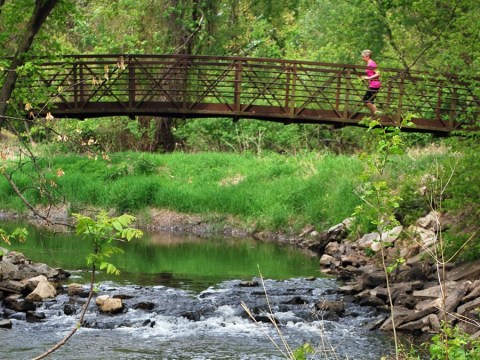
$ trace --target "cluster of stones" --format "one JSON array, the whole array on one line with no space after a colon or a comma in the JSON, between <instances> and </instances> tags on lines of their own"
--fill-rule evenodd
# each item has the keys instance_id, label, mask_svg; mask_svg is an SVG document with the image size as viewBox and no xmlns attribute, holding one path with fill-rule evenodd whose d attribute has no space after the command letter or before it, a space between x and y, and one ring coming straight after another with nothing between
<instances>
[{"instance_id":1,"label":"cluster of stones","mask_svg":"<svg viewBox=\"0 0 480 360\"><path fill-rule=\"evenodd\" d=\"M60 269L53 269L46 265L33 263L22 254L14 251L8 252L6 249L0 248L3 255L0 261L0 299L4 308L3 315L3 319L0 318L0 327L5 328L11 328L12 324L11 319L15 319L31 321L38 321L44 318L46 315L36 311L36 303L45 299L54 298L57 294L59 286L58 280L65 278L68 274Z\"/></svg>"},{"instance_id":2,"label":"cluster of stones","mask_svg":"<svg viewBox=\"0 0 480 360\"><path fill-rule=\"evenodd\" d=\"M476 338L480 336L480 261L461 264L447 264L443 266L434 259L441 221L441 215L433 211L406 230L399 227L381 235L377 233L367 234L355 241L346 239L350 223L349 219L319 234L307 228L297 244L320 255L320 262L323 273L335 276L345 284L339 288L345 297L362 304L385 310L385 318L371 325L371 329L392 330L393 326L398 330L416 333L434 333L440 331L441 321L446 321L459 327ZM396 259L404 259L393 266L388 276L389 290L387 286L387 277L383 268L382 255L387 265L395 264ZM409 234L408 239L401 238L404 233Z\"/></svg>"},{"instance_id":3,"label":"cluster of stones","mask_svg":"<svg viewBox=\"0 0 480 360\"><path fill-rule=\"evenodd\" d=\"M12 328L12 319L34 322L45 320L45 314L36 309L44 302L53 299L66 290L71 298L84 298L88 297L88 291L80 284L71 284L65 289L60 285L61 281L66 279L70 274L61 269L54 269L45 264L35 263L28 259L21 253L0 248L2 255L0 261L0 299L3 311L0 315L0 328ZM123 304L121 299L110 298L109 296L100 296L95 300L99 310L106 313L115 313L123 310ZM75 304L65 304L64 311L67 316L74 313L76 308Z\"/></svg>"}]
</instances>

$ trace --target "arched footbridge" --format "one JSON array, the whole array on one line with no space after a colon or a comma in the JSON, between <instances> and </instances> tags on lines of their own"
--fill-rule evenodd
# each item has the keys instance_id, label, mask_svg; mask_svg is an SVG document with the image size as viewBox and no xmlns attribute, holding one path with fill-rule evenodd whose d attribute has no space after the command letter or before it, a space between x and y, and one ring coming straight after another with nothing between
<instances>
[{"instance_id":1,"label":"arched footbridge","mask_svg":"<svg viewBox=\"0 0 480 360\"><path fill-rule=\"evenodd\" d=\"M16 87L28 91L32 99L34 116L45 116L49 112L56 118L76 118L80 119L111 116L162 116L179 118L226 117L236 120L247 118L289 123L333 124L337 126L358 125L362 119L370 115L362 99L368 84L359 77L364 75L365 66L298 61L250 58L176 55L84 55L80 56L65 56L58 60L39 62L36 75L20 78ZM381 69L382 87L376 100L377 107L381 110L378 119L383 125L400 126L405 118L410 118L414 126L402 126L402 130L447 133L465 126L478 124L480 110L479 79L466 80L451 76L434 76L430 74L393 69Z\"/></svg>"}]
</instances>

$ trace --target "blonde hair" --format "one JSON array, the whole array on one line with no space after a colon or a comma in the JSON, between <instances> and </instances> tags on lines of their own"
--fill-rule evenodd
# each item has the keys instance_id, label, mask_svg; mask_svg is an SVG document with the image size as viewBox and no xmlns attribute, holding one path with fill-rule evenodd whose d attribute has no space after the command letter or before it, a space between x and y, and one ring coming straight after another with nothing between
<instances>
[{"instance_id":1,"label":"blonde hair","mask_svg":"<svg viewBox=\"0 0 480 360\"><path fill-rule=\"evenodd\" d=\"M372 52L371 50L367 49L365 50L363 50L361 54L363 56L369 57L371 58L373 53Z\"/></svg>"}]
</instances>

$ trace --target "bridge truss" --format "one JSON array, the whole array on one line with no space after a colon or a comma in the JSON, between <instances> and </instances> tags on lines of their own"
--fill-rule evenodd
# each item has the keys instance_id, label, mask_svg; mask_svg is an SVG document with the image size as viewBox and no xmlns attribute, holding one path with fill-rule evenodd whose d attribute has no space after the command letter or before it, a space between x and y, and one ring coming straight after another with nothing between
<instances>
[{"instance_id":1,"label":"bridge truss","mask_svg":"<svg viewBox=\"0 0 480 360\"><path fill-rule=\"evenodd\" d=\"M81 56L67 56L55 61L43 61L38 64L36 76L22 77L16 86L30 95L37 115L44 116L49 112L56 118L86 118L124 115L132 117L143 115L189 118L210 117L250 118L288 123L325 123L339 126L358 125L361 120L370 115L361 98L369 85L359 77L364 73L364 67L339 64L252 58L173 55L85 55ZM465 82L451 76L433 77L429 74L409 72L396 69L381 69L382 88L376 100L377 107L383 112L377 119L385 126L399 126L408 131L422 131L446 133L459 129L463 125L478 122L480 107L478 81ZM415 125L407 127L401 123L407 117Z\"/></svg>"}]
</instances>

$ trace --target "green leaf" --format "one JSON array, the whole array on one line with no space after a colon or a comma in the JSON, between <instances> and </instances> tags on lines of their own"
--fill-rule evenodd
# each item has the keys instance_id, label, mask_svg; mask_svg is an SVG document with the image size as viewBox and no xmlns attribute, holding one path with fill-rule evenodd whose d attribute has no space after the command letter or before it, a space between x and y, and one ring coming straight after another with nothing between
<instances>
[{"instance_id":1,"label":"green leaf","mask_svg":"<svg viewBox=\"0 0 480 360\"><path fill-rule=\"evenodd\" d=\"M114 264L104 261L104 259L110 257L112 254L125 252L122 249L111 245L112 241L119 236L128 240L135 238L139 238L144 235L142 231L128 226L135 218L127 214L115 218L110 217L105 211L100 211L95 219L79 214L74 214L76 221L76 230L77 234L84 234L86 238L90 238L94 244L95 252L89 254L86 258L87 265L98 266L100 270L106 270L108 274L119 274L120 272Z\"/></svg>"},{"instance_id":2,"label":"green leaf","mask_svg":"<svg viewBox=\"0 0 480 360\"><path fill-rule=\"evenodd\" d=\"M295 350L293 353L293 356L295 360L306 360L307 358L307 354L313 354L315 351L313 347L308 343L306 343L296 349Z\"/></svg>"},{"instance_id":3,"label":"green leaf","mask_svg":"<svg viewBox=\"0 0 480 360\"><path fill-rule=\"evenodd\" d=\"M112 224L113 228L118 231L122 231L123 228L121 223L119 222L121 221L113 221Z\"/></svg>"}]
</instances>

